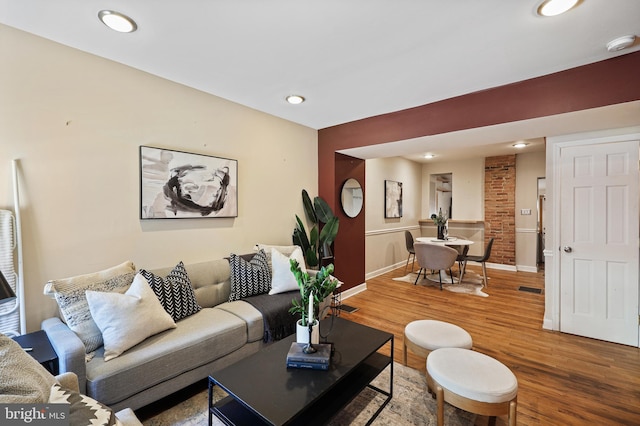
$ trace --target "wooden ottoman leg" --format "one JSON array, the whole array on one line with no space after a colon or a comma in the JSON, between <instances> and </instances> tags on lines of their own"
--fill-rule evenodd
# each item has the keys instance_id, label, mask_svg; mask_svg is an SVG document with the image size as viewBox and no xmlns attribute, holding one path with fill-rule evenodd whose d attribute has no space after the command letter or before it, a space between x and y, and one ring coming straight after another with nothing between
<instances>
[{"instance_id":1,"label":"wooden ottoman leg","mask_svg":"<svg viewBox=\"0 0 640 426\"><path fill-rule=\"evenodd\" d=\"M437 410L437 425L440 426L444 426L444 394L443 389L440 385L436 385Z\"/></svg>"},{"instance_id":2,"label":"wooden ottoman leg","mask_svg":"<svg viewBox=\"0 0 640 426\"><path fill-rule=\"evenodd\" d=\"M403 365L406 366L407 364L407 348L406 339L407 341L406 333L403 337Z\"/></svg>"},{"instance_id":3,"label":"wooden ottoman leg","mask_svg":"<svg viewBox=\"0 0 640 426\"><path fill-rule=\"evenodd\" d=\"M509 417L508 422L509 420L509 426L516 426L517 408L517 399L515 399L510 402L509 413Z\"/></svg>"}]
</instances>

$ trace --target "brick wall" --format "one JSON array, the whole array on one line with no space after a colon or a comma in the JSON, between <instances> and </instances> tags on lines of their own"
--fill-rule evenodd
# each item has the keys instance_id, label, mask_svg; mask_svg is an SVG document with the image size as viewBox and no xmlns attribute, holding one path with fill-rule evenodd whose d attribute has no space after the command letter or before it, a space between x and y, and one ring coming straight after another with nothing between
<instances>
[{"instance_id":1,"label":"brick wall","mask_svg":"<svg viewBox=\"0 0 640 426\"><path fill-rule=\"evenodd\" d=\"M515 265L515 199L516 177L516 156L511 154L506 156L490 157L485 158L485 193L484 197L485 207L484 217L485 225L485 246L493 236L494 241L489 262L498 264Z\"/></svg>"}]
</instances>

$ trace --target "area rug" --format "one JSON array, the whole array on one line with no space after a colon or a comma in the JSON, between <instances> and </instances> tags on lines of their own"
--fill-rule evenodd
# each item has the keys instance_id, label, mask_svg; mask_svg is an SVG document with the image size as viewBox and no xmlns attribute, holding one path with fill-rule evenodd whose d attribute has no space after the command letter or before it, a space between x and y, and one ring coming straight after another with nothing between
<instances>
[{"instance_id":1,"label":"area rug","mask_svg":"<svg viewBox=\"0 0 640 426\"><path fill-rule=\"evenodd\" d=\"M462 283L451 284L450 282L446 282L448 279L443 278L442 289L452 292L484 297L490 296L482 291L483 288L482 277L474 272L469 271L465 273ZM421 274L416 285L439 287L439 282L425 277ZM417 272L412 272L402 277L392 278L396 281L407 282L413 284L416 282ZM437 275L435 275L436 279L437 281Z\"/></svg>"},{"instance_id":2,"label":"area rug","mask_svg":"<svg viewBox=\"0 0 640 426\"><path fill-rule=\"evenodd\" d=\"M436 401L427 393L424 373L394 362L393 398L375 420L374 425L386 425L391 426L408 425L437 425L436 412L437 406ZM144 426L194 426L207 424L208 391L204 390L185 401L144 421ZM385 397L368 388L360 393L352 402L335 415L329 425L334 426L343 426L350 425L354 426L365 425L372 415L380 406ZM475 415L445 404L445 425L472 426L475 421ZM389 377L389 366L371 383L379 388L388 390ZM214 387L214 399L219 400L227 395L220 388ZM215 416L212 423L217 426L223 425Z\"/></svg>"}]
</instances>

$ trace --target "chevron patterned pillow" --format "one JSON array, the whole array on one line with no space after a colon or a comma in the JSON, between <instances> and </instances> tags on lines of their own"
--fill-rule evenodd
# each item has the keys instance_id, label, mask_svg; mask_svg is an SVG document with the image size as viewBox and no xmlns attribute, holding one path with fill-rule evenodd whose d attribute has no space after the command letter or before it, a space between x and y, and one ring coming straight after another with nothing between
<instances>
[{"instance_id":1,"label":"chevron patterned pillow","mask_svg":"<svg viewBox=\"0 0 640 426\"><path fill-rule=\"evenodd\" d=\"M58 404L65 404L69 405L67 424L80 425L99 425L104 426L121 425L114 413L109 407L93 399L73 390L65 389L56 382L51 388L50 392L49 403Z\"/></svg>"},{"instance_id":2,"label":"chevron patterned pillow","mask_svg":"<svg viewBox=\"0 0 640 426\"><path fill-rule=\"evenodd\" d=\"M171 316L174 321L178 321L201 310L197 302L194 291L182 261L180 261L173 270L169 273L165 279L143 269L139 273L145 277L164 308Z\"/></svg>"},{"instance_id":3,"label":"chevron patterned pillow","mask_svg":"<svg viewBox=\"0 0 640 426\"><path fill-rule=\"evenodd\" d=\"M271 273L269 267L266 253L261 248L254 256L249 263L241 257L232 253L229 258L230 265L231 285L231 293L229 299L230 302L254 295L268 293L271 287Z\"/></svg>"}]
</instances>

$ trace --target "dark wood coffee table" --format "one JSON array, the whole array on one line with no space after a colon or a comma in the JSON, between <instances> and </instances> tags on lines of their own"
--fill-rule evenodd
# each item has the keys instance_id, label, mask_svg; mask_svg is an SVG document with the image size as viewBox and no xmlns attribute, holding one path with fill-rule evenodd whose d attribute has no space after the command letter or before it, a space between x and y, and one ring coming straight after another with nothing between
<instances>
[{"instance_id":1,"label":"dark wood coffee table","mask_svg":"<svg viewBox=\"0 0 640 426\"><path fill-rule=\"evenodd\" d=\"M387 397L367 424L373 421L392 398L393 376L393 355L394 335L340 318L333 318L334 324L327 340L334 344L335 351L328 371L286 368L286 355L296 336L289 336L240 361L209 376L209 426L214 415L227 425L323 425L365 388L369 387ZM389 390L382 390L369 383L390 365ZM213 390L216 384L230 395L220 401L213 403ZM321 323L322 335L328 330L332 319L328 318ZM377 351L390 343L390 356L383 355Z\"/></svg>"}]
</instances>

